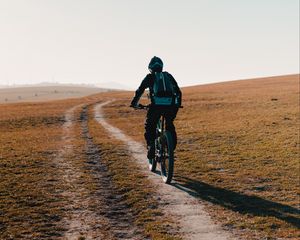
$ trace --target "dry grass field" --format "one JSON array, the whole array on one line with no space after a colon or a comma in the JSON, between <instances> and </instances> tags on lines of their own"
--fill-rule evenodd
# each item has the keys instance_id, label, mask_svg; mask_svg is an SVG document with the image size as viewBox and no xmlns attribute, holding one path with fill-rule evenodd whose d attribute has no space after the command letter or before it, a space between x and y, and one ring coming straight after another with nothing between
<instances>
[{"instance_id":1,"label":"dry grass field","mask_svg":"<svg viewBox=\"0 0 300 240\"><path fill-rule=\"evenodd\" d=\"M105 239L119 239L114 233L114 225L118 227L117 219L130 226L140 238L161 239L180 239L175 221L161 211L159 201L146 176L140 173L128 150L120 141L112 139L94 119L92 110L95 103L112 99L116 100L104 107L104 112L108 122L117 127L136 140L143 141L145 111L136 111L128 108L133 92L109 92L76 99L45 102L0 104L0 239L62 239L66 236L73 236L68 227L73 226L75 231L82 227L78 239L93 238L92 232ZM179 112L175 122L179 138L176 153L174 188L182 189L205 204L214 221L220 222L224 228L237 234L243 239L300 239L299 146L299 75L284 76L222 83L183 88L183 108ZM66 112L75 106L71 121L67 121ZM118 207L118 210L108 208L110 203ZM107 184L105 190L101 184L101 180ZM122 213L128 218L127 224L123 218ZM100 159L102 165L97 165Z\"/></svg>"},{"instance_id":2,"label":"dry grass field","mask_svg":"<svg viewBox=\"0 0 300 240\"><path fill-rule=\"evenodd\" d=\"M63 122L63 109L58 107L57 103L46 103L42 104L30 104L0 105L1 110L0 121L0 130L1 134L0 143L0 174L1 178L0 185L0 231L1 239L19 239L33 237L33 238L55 236L64 230L55 224L62 218L63 213L64 199L58 196L62 186L58 184L58 173L52 160L57 152L60 142L62 131L61 126Z\"/></svg>"},{"instance_id":3,"label":"dry grass field","mask_svg":"<svg viewBox=\"0 0 300 240\"><path fill-rule=\"evenodd\" d=\"M176 122L179 140L177 151L177 160L175 164L175 180L180 183L174 187L190 190L190 194L200 199L207 205L207 209L216 221L222 221L224 228L237 230L241 236L247 239L296 239L300 238L299 200L299 75L286 76L213 84L187 88L183 89L183 109L179 112ZM145 113L128 109L129 98L128 94L124 94L123 99L115 102L106 108L106 114L112 124L117 126L137 140L143 141L143 125Z\"/></svg>"},{"instance_id":4,"label":"dry grass field","mask_svg":"<svg viewBox=\"0 0 300 240\"><path fill-rule=\"evenodd\" d=\"M105 94L85 98L38 103L27 103L5 104L0 105L0 179L0 239L95 239L101 237L101 239L119 239L118 234L122 230L125 237L128 225L134 229L134 234L141 239L145 238L172 240L180 239L173 226L172 219L165 216L158 207L159 202L153 195L155 191L146 187L148 183L147 177L135 171L136 167L127 150L117 141L112 141L105 131L90 117L93 104L111 97ZM66 112L74 106L72 128L66 120ZM99 166L97 162L101 161L103 165ZM84 115L84 109L89 112Z\"/></svg>"}]
</instances>

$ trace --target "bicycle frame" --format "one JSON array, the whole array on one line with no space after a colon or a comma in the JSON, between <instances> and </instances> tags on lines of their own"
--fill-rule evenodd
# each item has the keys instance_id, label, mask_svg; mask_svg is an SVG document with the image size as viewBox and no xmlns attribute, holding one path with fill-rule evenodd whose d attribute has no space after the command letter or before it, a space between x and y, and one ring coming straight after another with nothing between
<instances>
[{"instance_id":1,"label":"bicycle frame","mask_svg":"<svg viewBox=\"0 0 300 240\"><path fill-rule=\"evenodd\" d=\"M172 179L173 175L174 165L174 156L173 141L171 133L165 129L166 121L165 116L162 114L159 119L156 126L155 150L155 158L153 159L148 159L149 163L149 167L150 171L155 172L157 163L161 164L160 165L162 178L165 183L170 183ZM139 109L147 109L150 107L139 104L136 108Z\"/></svg>"}]
</instances>

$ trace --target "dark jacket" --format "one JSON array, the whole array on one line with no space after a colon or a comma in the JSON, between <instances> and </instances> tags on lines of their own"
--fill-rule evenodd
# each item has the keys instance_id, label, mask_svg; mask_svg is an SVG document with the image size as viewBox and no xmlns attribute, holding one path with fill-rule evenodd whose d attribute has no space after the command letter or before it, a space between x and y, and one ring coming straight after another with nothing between
<instances>
[{"instance_id":1,"label":"dark jacket","mask_svg":"<svg viewBox=\"0 0 300 240\"><path fill-rule=\"evenodd\" d=\"M155 79L155 75L153 74L148 74L144 79L138 89L136 90L135 95L131 103L131 105L136 105L147 87L148 89L149 87L151 103L153 100L151 96L153 95L153 87ZM175 92L178 97L178 105L181 106L182 93L176 81L172 75L166 72L168 75L170 79L173 84Z\"/></svg>"}]
</instances>

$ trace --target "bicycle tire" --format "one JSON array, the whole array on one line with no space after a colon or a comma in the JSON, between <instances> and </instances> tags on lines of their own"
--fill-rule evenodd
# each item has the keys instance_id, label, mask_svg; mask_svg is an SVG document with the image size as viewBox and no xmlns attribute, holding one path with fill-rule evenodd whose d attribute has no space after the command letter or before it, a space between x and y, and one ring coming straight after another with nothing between
<instances>
[{"instance_id":1,"label":"bicycle tire","mask_svg":"<svg viewBox=\"0 0 300 240\"><path fill-rule=\"evenodd\" d=\"M173 140L170 132L166 131L163 136L163 140L161 143L161 154L162 154L160 162L161 170L161 175L164 183L165 183L169 184L171 181L173 176L174 166L174 149Z\"/></svg>"}]
</instances>

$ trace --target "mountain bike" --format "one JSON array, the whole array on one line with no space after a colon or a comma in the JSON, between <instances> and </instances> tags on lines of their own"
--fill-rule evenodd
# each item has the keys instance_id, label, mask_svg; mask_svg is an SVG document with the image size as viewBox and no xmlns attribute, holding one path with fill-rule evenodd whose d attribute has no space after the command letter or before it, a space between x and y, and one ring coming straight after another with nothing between
<instances>
[{"instance_id":1,"label":"mountain bike","mask_svg":"<svg viewBox=\"0 0 300 240\"><path fill-rule=\"evenodd\" d=\"M150 170L155 173L156 169L158 163L160 165L161 175L164 183L170 183L172 179L174 170L174 146L173 139L171 133L167 130L165 128L166 123L165 116L161 115L156 127L155 150L155 155L154 159L148 159L149 170ZM143 109L147 110L149 107L149 105L145 106L145 105L140 104L134 109Z\"/></svg>"}]
</instances>

